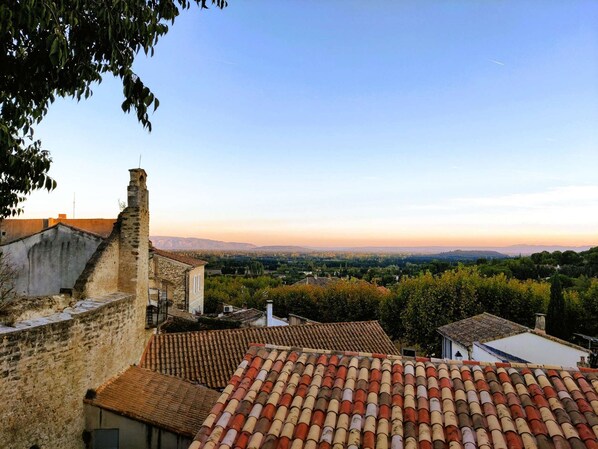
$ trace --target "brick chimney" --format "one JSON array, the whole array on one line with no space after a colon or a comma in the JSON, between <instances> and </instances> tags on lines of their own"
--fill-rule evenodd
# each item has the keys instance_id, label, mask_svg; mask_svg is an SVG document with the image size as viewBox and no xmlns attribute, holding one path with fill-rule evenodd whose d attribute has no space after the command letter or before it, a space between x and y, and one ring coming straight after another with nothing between
<instances>
[{"instance_id":1,"label":"brick chimney","mask_svg":"<svg viewBox=\"0 0 598 449\"><path fill-rule=\"evenodd\" d=\"M536 317L535 326L534 330L538 333L544 334L546 333L545 326L545 318L546 314L540 313L536 313L535 316Z\"/></svg>"}]
</instances>

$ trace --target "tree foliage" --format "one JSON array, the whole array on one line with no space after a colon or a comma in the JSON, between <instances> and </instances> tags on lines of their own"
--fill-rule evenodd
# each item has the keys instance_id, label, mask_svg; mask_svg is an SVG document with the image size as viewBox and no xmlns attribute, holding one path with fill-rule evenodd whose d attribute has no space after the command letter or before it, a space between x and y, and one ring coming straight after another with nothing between
<instances>
[{"instance_id":1,"label":"tree foliage","mask_svg":"<svg viewBox=\"0 0 598 449\"><path fill-rule=\"evenodd\" d=\"M397 339L409 344L417 344L427 355L440 354L440 337L437 331L438 327L486 311L525 325L533 326L535 313L545 311L548 298L548 284L507 278L504 274L492 277L484 277L476 267L461 267L455 270L448 271L436 276L429 273L404 278L393 288L393 293L382 302L380 310L380 318L383 326L392 338Z\"/></svg>"},{"instance_id":2,"label":"tree foliage","mask_svg":"<svg viewBox=\"0 0 598 449\"><path fill-rule=\"evenodd\" d=\"M548 306L546 320L546 330L548 334L561 338L567 338L568 334L567 325L567 321L565 299L559 274L555 274L551 279L550 290L550 300Z\"/></svg>"},{"instance_id":3,"label":"tree foliage","mask_svg":"<svg viewBox=\"0 0 598 449\"><path fill-rule=\"evenodd\" d=\"M88 98L92 93L91 86L102 81L104 74L110 74L122 80L124 98L122 109L126 112L133 110L144 127L151 131L149 111L158 107L159 101L133 70L133 61L140 51L153 56L155 45L182 10L190 7L192 0L112 0L107 2L92 0L52 0L40 1L27 0L23 1L2 1L0 5L0 217L15 215L23 211L19 205L27 194L36 189L52 190L57 184L47 175L52 161L49 154L34 136L34 127L45 117L49 106L57 97ZM226 6L226 0L210 0L219 8ZM193 0L202 8L207 8L208 0Z\"/></svg>"},{"instance_id":4,"label":"tree foliage","mask_svg":"<svg viewBox=\"0 0 598 449\"><path fill-rule=\"evenodd\" d=\"M17 297L15 286L15 280L18 274L18 272L8 260L6 256L0 250L0 309L8 305L11 301Z\"/></svg>"}]
</instances>

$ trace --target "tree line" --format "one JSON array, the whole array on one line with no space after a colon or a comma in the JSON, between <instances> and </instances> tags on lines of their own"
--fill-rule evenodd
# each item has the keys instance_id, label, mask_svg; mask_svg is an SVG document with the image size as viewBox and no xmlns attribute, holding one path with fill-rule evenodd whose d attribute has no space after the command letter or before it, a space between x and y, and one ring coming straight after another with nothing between
<instances>
[{"instance_id":1,"label":"tree line","mask_svg":"<svg viewBox=\"0 0 598 449\"><path fill-rule=\"evenodd\" d=\"M306 285L284 286L280 279L264 276L252 278L216 276L206 278L206 311L215 311L219 302L236 305L264 309L266 300L273 300L275 314L284 318L292 313L323 322L379 320L387 333L394 339L406 345L415 345L422 354L440 355L440 337L436 330L443 325L484 312L488 312L533 328L536 313L547 313L547 328L551 334L569 340L575 332L598 335L598 279L583 277L573 285L566 287L561 275L553 275L551 280L519 280L502 273L492 276L484 276L478 266L461 266L435 275L429 272L403 277L388 289L360 280L334 282L325 287Z\"/></svg>"}]
</instances>

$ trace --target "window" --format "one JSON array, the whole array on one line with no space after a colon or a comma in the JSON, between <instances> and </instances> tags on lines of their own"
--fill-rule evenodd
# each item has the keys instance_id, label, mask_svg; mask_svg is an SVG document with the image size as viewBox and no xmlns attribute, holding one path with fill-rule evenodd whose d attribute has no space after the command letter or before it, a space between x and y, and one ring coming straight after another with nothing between
<instances>
[{"instance_id":1,"label":"window","mask_svg":"<svg viewBox=\"0 0 598 449\"><path fill-rule=\"evenodd\" d=\"M201 275L194 275L193 280L193 292L195 293L199 293L201 289Z\"/></svg>"}]
</instances>

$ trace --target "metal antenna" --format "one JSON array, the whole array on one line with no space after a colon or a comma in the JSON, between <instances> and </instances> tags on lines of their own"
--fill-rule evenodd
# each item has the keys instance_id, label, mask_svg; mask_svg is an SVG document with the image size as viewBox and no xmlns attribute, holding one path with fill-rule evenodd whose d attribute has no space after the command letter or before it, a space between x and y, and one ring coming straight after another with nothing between
<instances>
[{"instance_id":1,"label":"metal antenna","mask_svg":"<svg viewBox=\"0 0 598 449\"><path fill-rule=\"evenodd\" d=\"M141 162L142 156L140 152L139 159L139 167L137 168L141 168Z\"/></svg>"},{"instance_id":2,"label":"metal antenna","mask_svg":"<svg viewBox=\"0 0 598 449\"><path fill-rule=\"evenodd\" d=\"M73 194L73 220L75 217L75 208L76 204L75 197L75 191Z\"/></svg>"}]
</instances>

